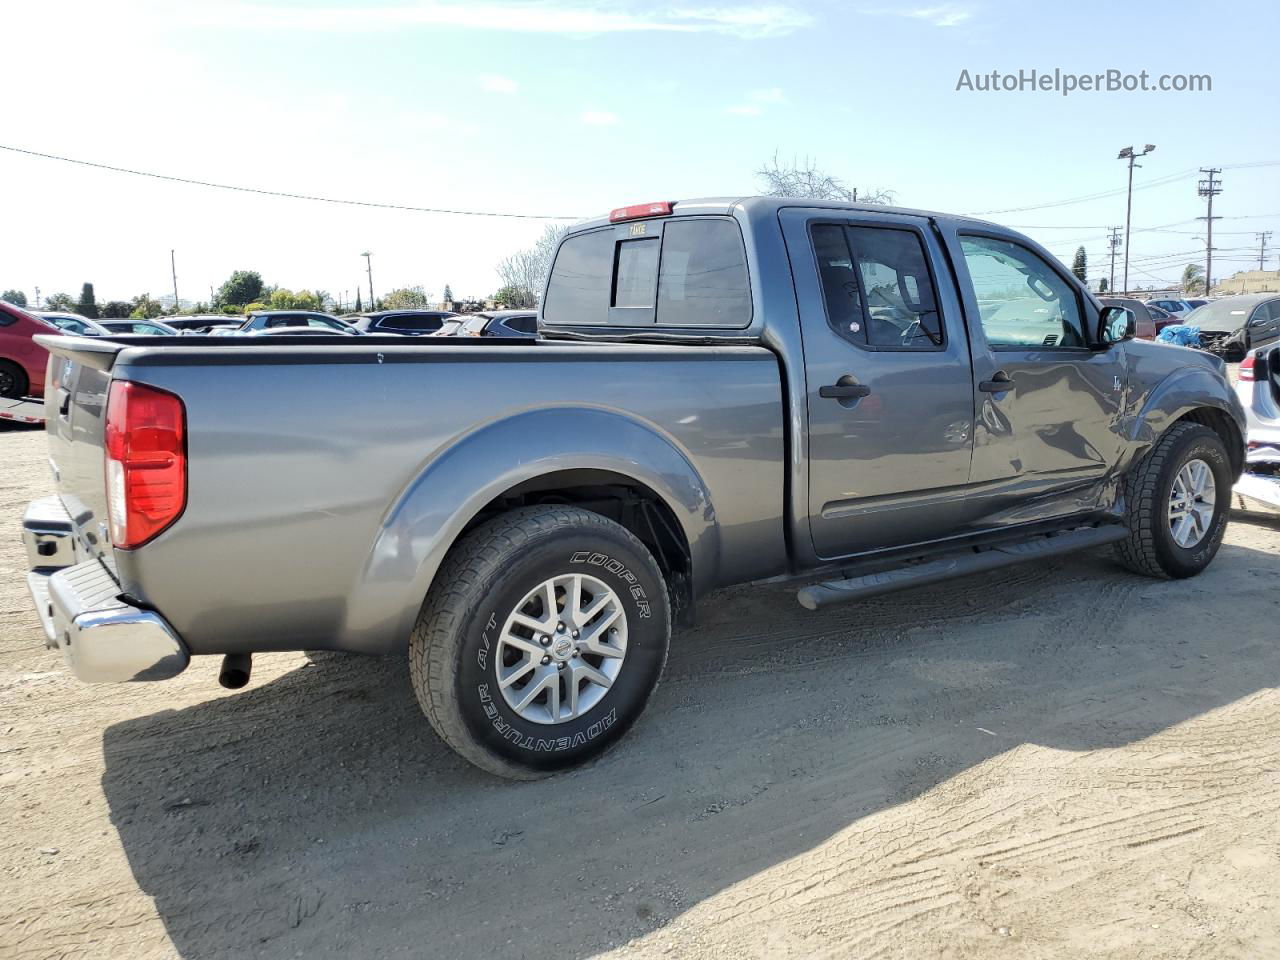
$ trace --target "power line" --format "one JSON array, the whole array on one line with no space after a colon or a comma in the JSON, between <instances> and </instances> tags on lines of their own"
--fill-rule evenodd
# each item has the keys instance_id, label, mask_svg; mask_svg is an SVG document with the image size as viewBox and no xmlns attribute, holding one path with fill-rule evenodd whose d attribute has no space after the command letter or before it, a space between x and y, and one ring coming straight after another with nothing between
<instances>
[{"instance_id":1,"label":"power line","mask_svg":"<svg viewBox=\"0 0 1280 960\"><path fill-rule=\"evenodd\" d=\"M127 168L40 152L8 145L0 144L0 150L92 168L144 177L159 180L273 197L315 201L341 205L449 215L538 220L559 220L572 221L584 219L578 216L558 215L536 215L520 213L467 210L417 206L317 196L207 181Z\"/></svg>"}]
</instances>

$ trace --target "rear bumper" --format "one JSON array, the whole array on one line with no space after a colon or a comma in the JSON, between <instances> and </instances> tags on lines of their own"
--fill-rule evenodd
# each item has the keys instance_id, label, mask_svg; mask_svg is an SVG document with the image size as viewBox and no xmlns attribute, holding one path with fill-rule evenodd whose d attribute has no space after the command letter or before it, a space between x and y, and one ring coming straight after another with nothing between
<instances>
[{"instance_id":1,"label":"rear bumper","mask_svg":"<svg viewBox=\"0 0 1280 960\"><path fill-rule=\"evenodd\" d=\"M185 670L191 658L184 642L159 613L134 606L119 597L119 586L102 562L95 558L82 559L76 547L71 520L56 497L32 502L23 521L23 537L32 571L28 574L28 587L45 631L47 647L60 649L71 672L84 682L111 682L167 679Z\"/></svg>"}]
</instances>

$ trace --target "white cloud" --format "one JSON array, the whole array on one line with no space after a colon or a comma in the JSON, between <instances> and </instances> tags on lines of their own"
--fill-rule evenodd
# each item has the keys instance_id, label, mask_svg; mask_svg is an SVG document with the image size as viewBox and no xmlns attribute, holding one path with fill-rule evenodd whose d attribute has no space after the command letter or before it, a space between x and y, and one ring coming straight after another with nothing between
<instances>
[{"instance_id":1,"label":"white cloud","mask_svg":"<svg viewBox=\"0 0 1280 960\"><path fill-rule=\"evenodd\" d=\"M620 118L615 114L609 111L593 110L586 110L580 116L581 122L588 125L599 126L617 126L620 122Z\"/></svg>"},{"instance_id":2,"label":"white cloud","mask_svg":"<svg viewBox=\"0 0 1280 960\"><path fill-rule=\"evenodd\" d=\"M496 74L485 74L480 77L480 86L484 91L503 94L514 94L519 90L516 82L508 77Z\"/></svg>"},{"instance_id":3,"label":"white cloud","mask_svg":"<svg viewBox=\"0 0 1280 960\"><path fill-rule=\"evenodd\" d=\"M535 33L590 34L633 32L721 33L746 39L784 35L812 24L811 15L785 4L743 3L736 6L677 7L654 11L635 4L631 8L603 0L548 0L527 5L504 0L423 0L401 6L364 6L314 7L233 2L197 6L185 13L196 25L253 30L305 30L335 32L395 30L414 27L449 27L476 30Z\"/></svg>"},{"instance_id":4,"label":"white cloud","mask_svg":"<svg viewBox=\"0 0 1280 960\"><path fill-rule=\"evenodd\" d=\"M785 96L780 88L774 87L750 91L747 96L746 102L729 106L725 110L726 114L738 116L751 117L762 115L766 105L774 105L787 102Z\"/></svg>"},{"instance_id":5,"label":"white cloud","mask_svg":"<svg viewBox=\"0 0 1280 960\"><path fill-rule=\"evenodd\" d=\"M893 15L923 21L937 27L952 27L970 20L975 16L975 8L953 3L945 3L928 7L906 8L880 8L864 10L864 13L875 15Z\"/></svg>"}]
</instances>

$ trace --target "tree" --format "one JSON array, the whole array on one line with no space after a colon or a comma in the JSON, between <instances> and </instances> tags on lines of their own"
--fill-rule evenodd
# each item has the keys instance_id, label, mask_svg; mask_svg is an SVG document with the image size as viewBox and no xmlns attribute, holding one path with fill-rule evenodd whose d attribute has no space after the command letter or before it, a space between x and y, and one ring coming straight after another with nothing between
<instances>
[{"instance_id":1,"label":"tree","mask_svg":"<svg viewBox=\"0 0 1280 960\"><path fill-rule=\"evenodd\" d=\"M430 305L430 297L421 286L394 289L382 298L383 306L388 309L427 309Z\"/></svg>"},{"instance_id":2,"label":"tree","mask_svg":"<svg viewBox=\"0 0 1280 960\"><path fill-rule=\"evenodd\" d=\"M1204 286L1204 279L1203 268L1198 264L1190 263L1185 266L1181 279L1181 288L1184 293L1192 295L1202 293Z\"/></svg>"},{"instance_id":3,"label":"tree","mask_svg":"<svg viewBox=\"0 0 1280 960\"><path fill-rule=\"evenodd\" d=\"M807 157L801 161L794 158L788 165L780 164L776 151L774 156L756 171L756 175L764 184L763 193L768 196L881 204L891 203L894 197L893 191L884 189L862 190L848 187L844 181L818 168L813 160Z\"/></svg>"},{"instance_id":4,"label":"tree","mask_svg":"<svg viewBox=\"0 0 1280 960\"><path fill-rule=\"evenodd\" d=\"M1084 246L1079 246L1076 251L1073 259L1072 272L1082 283L1087 283L1087 256Z\"/></svg>"},{"instance_id":5,"label":"tree","mask_svg":"<svg viewBox=\"0 0 1280 960\"><path fill-rule=\"evenodd\" d=\"M71 312L75 306L75 302L67 293L56 293L46 298L44 309L50 311Z\"/></svg>"},{"instance_id":6,"label":"tree","mask_svg":"<svg viewBox=\"0 0 1280 960\"><path fill-rule=\"evenodd\" d=\"M512 307L527 308L536 306L544 286L555 250L568 228L560 225L547 225L540 236L531 247L520 250L505 258L497 264L496 271L502 284L499 294L506 296L504 303Z\"/></svg>"},{"instance_id":7,"label":"tree","mask_svg":"<svg viewBox=\"0 0 1280 960\"><path fill-rule=\"evenodd\" d=\"M269 308L273 310L285 310L297 308L297 299L293 291L283 288L278 288L272 291L268 300Z\"/></svg>"},{"instance_id":8,"label":"tree","mask_svg":"<svg viewBox=\"0 0 1280 960\"><path fill-rule=\"evenodd\" d=\"M454 295L450 285L446 283L443 290L442 298L446 306L454 301Z\"/></svg>"},{"instance_id":9,"label":"tree","mask_svg":"<svg viewBox=\"0 0 1280 960\"><path fill-rule=\"evenodd\" d=\"M163 306L145 293L133 299L130 317L137 319L155 319L161 316L163 312Z\"/></svg>"},{"instance_id":10,"label":"tree","mask_svg":"<svg viewBox=\"0 0 1280 960\"><path fill-rule=\"evenodd\" d=\"M74 310L82 316L92 319L97 319L99 316L99 311L96 302L92 283L83 283L80 298Z\"/></svg>"},{"instance_id":11,"label":"tree","mask_svg":"<svg viewBox=\"0 0 1280 960\"><path fill-rule=\"evenodd\" d=\"M219 305L227 305L242 306L261 298L264 292L263 282L259 273L255 271L241 271L234 271L230 278L222 284L215 298L215 302Z\"/></svg>"},{"instance_id":12,"label":"tree","mask_svg":"<svg viewBox=\"0 0 1280 960\"><path fill-rule=\"evenodd\" d=\"M0 296L0 300L21 308L27 307L28 302L24 292L17 290L10 289L3 292Z\"/></svg>"},{"instance_id":13,"label":"tree","mask_svg":"<svg viewBox=\"0 0 1280 960\"><path fill-rule=\"evenodd\" d=\"M99 308L100 317L108 319L121 318L128 318L133 309L132 304L122 301L108 301Z\"/></svg>"},{"instance_id":14,"label":"tree","mask_svg":"<svg viewBox=\"0 0 1280 960\"><path fill-rule=\"evenodd\" d=\"M359 290L357 290L357 297L355 303L354 312L359 313L363 312L362 300L361 299L361 294Z\"/></svg>"}]
</instances>

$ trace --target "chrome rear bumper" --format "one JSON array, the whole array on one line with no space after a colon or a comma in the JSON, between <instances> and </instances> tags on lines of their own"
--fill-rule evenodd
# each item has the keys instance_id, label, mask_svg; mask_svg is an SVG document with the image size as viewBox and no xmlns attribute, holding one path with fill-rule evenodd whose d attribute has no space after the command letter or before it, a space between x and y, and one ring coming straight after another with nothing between
<instances>
[{"instance_id":1,"label":"chrome rear bumper","mask_svg":"<svg viewBox=\"0 0 1280 960\"><path fill-rule=\"evenodd\" d=\"M69 668L78 679L88 682L109 682L167 679L183 671L190 662L189 652L179 636L158 612L140 608L121 599L119 587L109 570L96 558L82 559L78 554L70 518L56 497L32 502L24 519L23 536L32 570L28 575L28 587L44 628L47 647L60 649Z\"/></svg>"}]
</instances>

